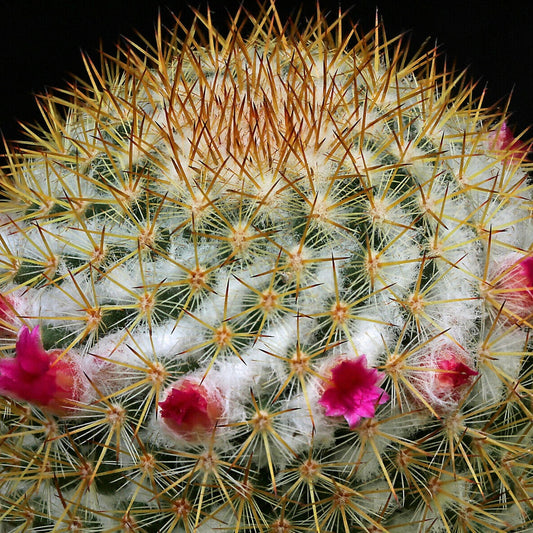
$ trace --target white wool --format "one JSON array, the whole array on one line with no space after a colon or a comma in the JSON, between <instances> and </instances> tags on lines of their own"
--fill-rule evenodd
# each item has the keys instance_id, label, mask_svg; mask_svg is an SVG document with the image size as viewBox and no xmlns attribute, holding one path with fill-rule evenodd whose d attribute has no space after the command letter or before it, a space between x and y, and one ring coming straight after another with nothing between
<instances>
[{"instance_id":1,"label":"white wool","mask_svg":"<svg viewBox=\"0 0 533 533\"><path fill-rule=\"evenodd\" d=\"M342 347L350 346L352 350L356 350L358 355L366 355L369 366L376 366L381 356L386 350L396 335L393 326L389 323L383 323L383 315L370 314L368 315L363 315L365 319L352 321L350 329L350 337L348 342Z\"/></svg>"},{"instance_id":2,"label":"white wool","mask_svg":"<svg viewBox=\"0 0 533 533\"><path fill-rule=\"evenodd\" d=\"M282 360L282 358L291 358L296 349L296 342L298 339L298 321L297 317L289 316L268 328L264 333L243 355L243 359L250 367L256 376L265 376L269 379L282 382L288 371L288 363ZM305 324L305 320L302 318L300 324Z\"/></svg>"},{"instance_id":3,"label":"white wool","mask_svg":"<svg viewBox=\"0 0 533 533\"><path fill-rule=\"evenodd\" d=\"M334 441L334 431L337 424L335 420L325 415L323 408L319 405L318 401L323 391L321 385L322 381L313 376L309 380L306 376L306 394L298 387L298 391L287 399L286 403L288 411L280 417L286 425L293 428L286 435L288 444L295 453L299 453L306 448L312 445L316 450L333 445Z\"/></svg>"},{"instance_id":4,"label":"white wool","mask_svg":"<svg viewBox=\"0 0 533 533\"><path fill-rule=\"evenodd\" d=\"M24 237L25 224L22 222L12 223L8 216L0 213L0 252L3 259L0 263L0 273L15 273L18 266L16 258L25 257L25 250L28 246L28 242ZM23 231L17 231L18 227Z\"/></svg>"},{"instance_id":5,"label":"white wool","mask_svg":"<svg viewBox=\"0 0 533 533\"><path fill-rule=\"evenodd\" d=\"M348 323L347 341L358 354L365 354L370 360L375 360L395 338L397 327L403 322L402 309L395 299L394 286L390 290L381 291L365 301L365 305L356 308L352 311L353 317Z\"/></svg>"},{"instance_id":6,"label":"white wool","mask_svg":"<svg viewBox=\"0 0 533 533\"><path fill-rule=\"evenodd\" d=\"M459 277L469 278L472 282L483 277L483 270L485 253L481 246L472 241L476 238L475 232L471 228L456 225L450 228L439 227L437 235L433 235L428 239L431 247L428 251L428 257L436 257L438 266L440 273L448 272ZM453 266L453 270L449 268Z\"/></svg>"},{"instance_id":7,"label":"white wool","mask_svg":"<svg viewBox=\"0 0 533 533\"><path fill-rule=\"evenodd\" d=\"M185 315L177 324L173 320L156 325L151 328L151 333L145 329L135 333L134 337L136 343L142 351L147 356L152 360L159 360L165 363L170 363L184 357L187 351L200 344L205 340L205 333L200 330L196 321L189 316Z\"/></svg>"},{"instance_id":8,"label":"white wool","mask_svg":"<svg viewBox=\"0 0 533 533\"><path fill-rule=\"evenodd\" d=\"M242 360L235 358L217 361L215 365L215 372L211 371L207 375L217 387L227 392L224 401L227 401L227 407L226 412L229 419L234 422L243 420L243 414L242 405L250 402L252 393L256 390L261 378L253 364L247 364L246 360ZM238 403L241 408L238 408Z\"/></svg>"},{"instance_id":9,"label":"white wool","mask_svg":"<svg viewBox=\"0 0 533 533\"><path fill-rule=\"evenodd\" d=\"M332 266L332 262L326 261L319 263L313 275L314 281L309 283L298 295L298 311L303 315L312 315L329 302L336 296L336 292L335 281ZM342 295L342 276L339 269L342 265L342 261L335 261L335 266L337 270L337 289ZM340 257L340 253L332 251L331 257Z\"/></svg>"},{"instance_id":10,"label":"white wool","mask_svg":"<svg viewBox=\"0 0 533 533\"><path fill-rule=\"evenodd\" d=\"M476 157L468 158L463 158L459 153L456 158L451 158L447 159L447 165L451 170L453 174L461 185L468 189L467 193L478 206L489 198L491 186L495 176L493 166L493 158L481 154Z\"/></svg>"},{"instance_id":11,"label":"white wool","mask_svg":"<svg viewBox=\"0 0 533 533\"><path fill-rule=\"evenodd\" d=\"M495 253L500 253L504 252L512 247L523 248L528 248L533 241L533 237L529 231L531 228L531 209L526 206L522 200L514 199L500 198L491 201L488 207L483 211L484 215L483 221L484 229L493 233L491 251Z\"/></svg>"},{"instance_id":12,"label":"white wool","mask_svg":"<svg viewBox=\"0 0 533 533\"><path fill-rule=\"evenodd\" d=\"M145 363L135 354L135 345L130 341L133 351L128 344L128 337L127 332L121 330L108 335L100 339L89 349L88 353L80 354L76 356L74 351L74 356L78 361L78 365L84 375L88 377L90 381L97 384L98 390L87 384L80 402L89 404L99 400L100 396L114 393L131 383L139 380L141 373L129 367L133 366L143 368Z\"/></svg>"},{"instance_id":13,"label":"white wool","mask_svg":"<svg viewBox=\"0 0 533 533\"><path fill-rule=\"evenodd\" d=\"M420 266L421 251L414 239L414 232L408 232L407 237L411 234L413 238L400 239L391 241L382 252L374 252L378 260L378 264L374 281L374 290L378 290L391 285L391 289L395 294L402 295L412 286L417 277Z\"/></svg>"},{"instance_id":14,"label":"white wool","mask_svg":"<svg viewBox=\"0 0 533 533\"><path fill-rule=\"evenodd\" d=\"M360 481L366 482L384 476L375 449L377 449L380 457L384 457L386 453L395 454L400 442L410 443L409 437L415 433L417 429L427 421L416 413L412 413L408 420L404 417L393 417L389 420L379 423L378 428L379 434L375 434L372 438L372 446L368 440L363 439L356 441L355 437L358 431L356 427L352 443L334 450L334 458L342 463L357 465L355 476Z\"/></svg>"},{"instance_id":15,"label":"white wool","mask_svg":"<svg viewBox=\"0 0 533 533\"><path fill-rule=\"evenodd\" d=\"M475 390L477 401L482 404L490 402L494 403L506 393L518 377L524 355L527 351L527 331L519 328L509 328L497 327L492 332L487 331L485 340L475 348L479 367L480 374Z\"/></svg>"},{"instance_id":16,"label":"white wool","mask_svg":"<svg viewBox=\"0 0 533 533\"><path fill-rule=\"evenodd\" d=\"M15 288L13 284L8 284L2 292L2 295L7 297L15 313L13 317L15 327L18 328L25 324L31 329L40 323L39 317L42 315L41 308L41 302L43 295L43 291L32 288Z\"/></svg>"},{"instance_id":17,"label":"white wool","mask_svg":"<svg viewBox=\"0 0 533 533\"><path fill-rule=\"evenodd\" d=\"M226 273L228 271L221 271L218 277L218 281L217 285L213 287L214 292L204 299L201 308L193 313L200 321L217 327L226 320L237 314L241 311L245 297L250 291L245 285Z\"/></svg>"},{"instance_id":18,"label":"white wool","mask_svg":"<svg viewBox=\"0 0 533 533\"><path fill-rule=\"evenodd\" d=\"M431 324L437 332L444 332L458 343L463 345L469 342L472 335L477 334L479 318L481 314L481 303L475 284L470 280L466 280L461 276L456 276L455 271L452 269L436 283L432 287L424 299L426 303L423 310L424 316L421 320L424 324Z\"/></svg>"},{"instance_id":19,"label":"white wool","mask_svg":"<svg viewBox=\"0 0 533 533\"><path fill-rule=\"evenodd\" d=\"M86 312L85 307L97 304L92 297L91 282L85 273L80 273L72 279L66 279L61 286L63 290L59 291L54 287L46 288L40 291L39 306L39 313L44 316L63 318L62 325L79 328L85 326L84 318L86 317ZM79 317L79 321L66 320L67 317Z\"/></svg>"},{"instance_id":20,"label":"white wool","mask_svg":"<svg viewBox=\"0 0 533 533\"><path fill-rule=\"evenodd\" d=\"M100 303L108 303L112 305L134 305L137 301L135 288L142 284L142 280L136 264L131 263L129 264L123 264L114 268L112 272L105 276L99 283L99 299Z\"/></svg>"}]
</instances>

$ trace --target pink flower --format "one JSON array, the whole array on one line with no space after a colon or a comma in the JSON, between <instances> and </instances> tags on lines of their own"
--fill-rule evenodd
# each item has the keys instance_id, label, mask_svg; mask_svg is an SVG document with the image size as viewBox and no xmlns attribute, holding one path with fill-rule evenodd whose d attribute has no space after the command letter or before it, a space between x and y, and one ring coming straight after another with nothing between
<instances>
[{"instance_id":1,"label":"pink flower","mask_svg":"<svg viewBox=\"0 0 533 533\"><path fill-rule=\"evenodd\" d=\"M38 326L31 331L24 325L19 333L16 345L16 357L9 359L0 360L0 394L17 400L29 402L55 414L65 414L71 406L71 402L78 398L77 382L79 373L73 363L66 356L59 360L56 358L61 354L61 350L44 351Z\"/></svg>"},{"instance_id":2,"label":"pink flower","mask_svg":"<svg viewBox=\"0 0 533 533\"><path fill-rule=\"evenodd\" d=\"M493 131L489 134L490 148L491 150L500 151L508 151L510 161L512 162L516 160L518 162L524 158L530 150L530 146L514 138L514 136L505 121L498 130Z\"/></svg>"},{"instance_id":3,"label":"pink flower","mask_svg":"<svg viewBox=\"0 0 533 533\"><path fill-rule=\"evenodd\" d=\"M506 310L518 317L522 319L529 319L533 314L533 257L519 258L517 261L518 254L511 254L502 261L494 276L494 281L491 288L488 293L491 296L500 304L504 304L504 314Z\"/></svg>"},{"instance_id":4,"label":"pink flower","mask_svg":"<svg viewBox=\"0 0 533 533\"><path fill-rule=\"evenodd\" d=\"M185 379L172 385L164 401L159 402L159 413L165 425L179 436L188 440L195 440L211 432L215 426L222 413L222 406L218 391L210 391L204 386L190 379Z\"/></svg>"},{"instance_id":5,"label":"pink flower","mask_svg":"<svg viewBox=\"0 0 533 533\"><path fill-rule=\"evenodd\" d=\"M354 428L362 418L370 418L374 417L377 405L386 403L389 399L389 395L377 385L383 376L375 369L367 367L366 355L363 355L354 360L342 360L331 369L331 377L330 386L325 389L319 401L320 405L326 408L326 416L344 416L350 427Z\"/></svg>"}]
</instances>

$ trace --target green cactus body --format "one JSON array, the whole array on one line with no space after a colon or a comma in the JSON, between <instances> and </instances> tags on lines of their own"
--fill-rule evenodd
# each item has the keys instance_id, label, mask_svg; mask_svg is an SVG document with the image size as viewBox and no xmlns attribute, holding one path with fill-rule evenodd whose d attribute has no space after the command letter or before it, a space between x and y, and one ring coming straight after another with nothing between
<instances>
[{"instance_id":1,"label":"green cactus body","mask_svg":"<svg viewBox=\"0 0 533 533\"><path fill-rule=\"evenodd\" d=\"M241 32L241 12L227 35L216 32L207 16L198 15L189 31L159 32L154 47L130 46L99 69L88 61L88 82L42 99L46 126L32 131L30 144L11 153L0 182L5 195L0 204L0 363L1 420L0 531L291 532L531 531L532 513L531 328L533 324L532 194L526 145L511 135L503 115L474 99L472 85L436 69L436 51L410 59L398 40L386 40L380 26L366 36L321 18L299 30L296 25L283 26L273 5L267 5Z\"/></svg>"}]
</instances>

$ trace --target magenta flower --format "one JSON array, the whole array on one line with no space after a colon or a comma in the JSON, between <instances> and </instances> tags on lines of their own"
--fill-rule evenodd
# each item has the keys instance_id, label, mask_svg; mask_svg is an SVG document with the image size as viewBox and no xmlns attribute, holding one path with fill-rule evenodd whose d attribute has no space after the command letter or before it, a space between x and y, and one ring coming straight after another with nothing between
<instances>
[{"instance_id":1,"label":"magenta flower","mask_svg":"<svg viewBox=\"0 0 533 533\"><path fill-rule=\"evenodd\" d=\"M16 354L14 358L0 360L0 394L14 399L31 403L55 414L65 414L78 397L78 389L77 384L79 373L76 367L66 356L59 360L56 358L61 354L61 350L44 351L38 326L31 331L24 325L19 333L16 345Z\"/></svg>"},{"instance_id":2,"label":"magenta flower","mask_svg":"<svg viewBox=\"0 0 533 533\"><path fill-rule=\"evenodd\" d=\"M498 130L494 131L489 134L490 144L490 149L498 151L510 151L509 159L512 163L515 160L520 161L526 156L530 149L530 146L516 139L507 125L505 121Z\"/></svg>"},{"instance_id":3,"label":"magenta flower","mask_svg":"<svg viewBox=\"0 0 533 533\"><path fill-rule=\"evenodd\" d=\"M195 440L212 431L221 415L223 410L218 392L210 391L204 386L189 379L185 379L172 385L164 401L159 402L160 416L167 427L181 437L187 440Z\"/></svg>"},{"instance_id":4,"label":"magenta flower","mask_svg":"<svg viewBox=\"0 0 533 533\"><path fill-rule=\"evenodd\" d=\"M324 391L318 403L326 408L325 415L330 416L344 416L350 427L354 428L362 418L370 418L374 417L377 405L386 403L389 399L389 395L377 385L383 377L376 369L367 367L366 355L362 355L354 360L342 360L331 369L331 376L330 385Z\"/></svg>"}]
</instances>

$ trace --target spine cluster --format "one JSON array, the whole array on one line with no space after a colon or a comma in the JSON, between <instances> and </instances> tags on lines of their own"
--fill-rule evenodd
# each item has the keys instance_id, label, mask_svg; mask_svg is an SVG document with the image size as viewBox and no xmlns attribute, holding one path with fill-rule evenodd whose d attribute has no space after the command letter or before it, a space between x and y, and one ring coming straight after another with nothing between
<instances>
[{"instance_id":1,"label":"spine cluster","mask_svg":"<svg viewBox=\"0 0 533 533\"><path fill-rule=\"evenodd\" d=\"M387 40L381 26L363 36L342 17L329 22L320 14L310 24L283 23L272 2L254 16L238 12L227 35L215 30L208 15L197 14L192 28L159 29L154 45L130 45L114 57L102 56L101 68L87 60L88 80L40 100L46 125L29 131L30 143L9 153L1 176L0 235L0 531L263 532L376 532L527 531L533 523L532 437L533 203L526 142L512 134L504 115L474 97L474 86L452 72L440 71L436 50L412 57L399 39Z\"/></svg>"}]
</instances>

